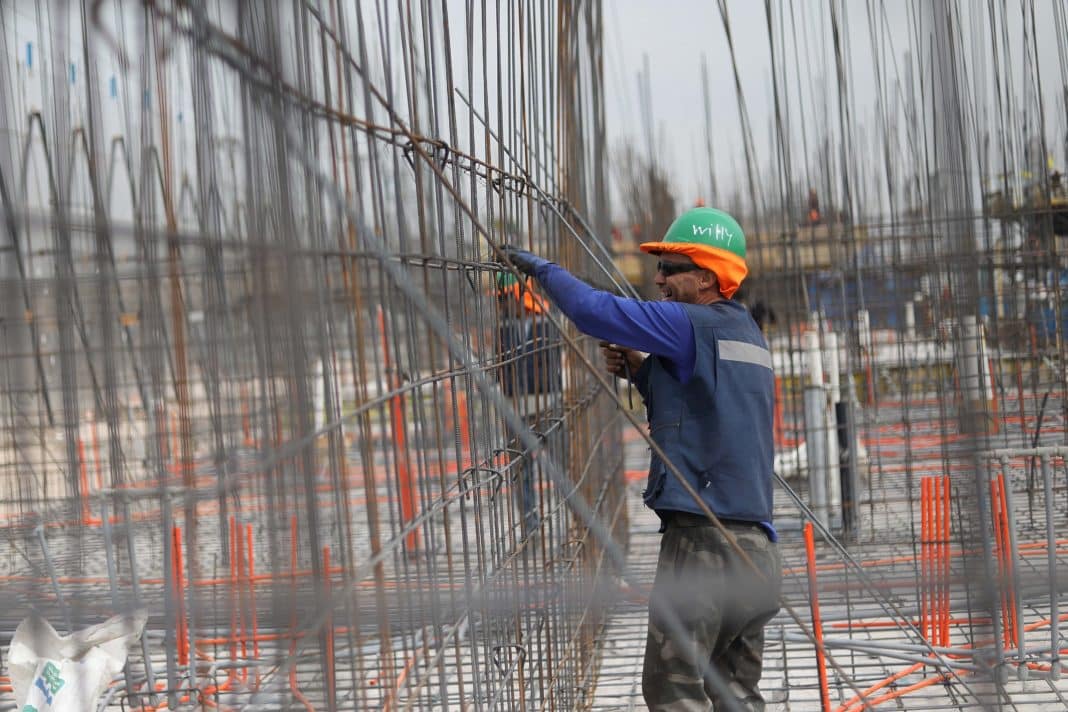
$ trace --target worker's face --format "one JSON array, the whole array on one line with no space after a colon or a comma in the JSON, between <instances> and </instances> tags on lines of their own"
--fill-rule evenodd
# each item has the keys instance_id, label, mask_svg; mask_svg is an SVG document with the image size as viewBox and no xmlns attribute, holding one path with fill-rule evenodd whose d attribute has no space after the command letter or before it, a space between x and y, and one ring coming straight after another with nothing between
<instances>
[{"instance_id":1,"label":"worker's face","mask_svg":"<svg viewBox=\"0 0 1068 712\"><path fill-rule=\"evenodd\" d=\"M695 265L688 256L672 253L661 253L659 257L659 266L654 280L661 293L661 299L667 301L674 301L684 303L703 303L702 294L707 291L709 281L714 279L709 271L698 269L692 269ZM690 267L691 269L672 273L672 268L675 264L681 267Z\"/></svg>"}]
</instances>

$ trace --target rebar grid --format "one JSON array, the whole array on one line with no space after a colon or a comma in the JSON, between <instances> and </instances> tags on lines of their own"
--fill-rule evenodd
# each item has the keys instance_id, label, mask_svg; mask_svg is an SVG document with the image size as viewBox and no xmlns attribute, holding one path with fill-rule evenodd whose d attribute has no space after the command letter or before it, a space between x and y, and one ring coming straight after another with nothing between
<instances>
[{"instance_id":1,"label":"rebar grid","mask_svg":"<svg viewBox=\"0 0 1068 712\"><path fill-rule=\"evenodd\" d=\"M966 3L764 4L768 35L739 37L731 17L738 8L722 0L717 7L729 47L742 140L730 157L741 158L745 188L723 187L724 157L710 152L717 122L708 122L706 202L745 217L750 272L743 299L765 322L778 380L776 523L787 559L785 602L823 618L809 630L784 613L769 626L762 687L772 709L1063 709L1060 627L1066 480L1065 278L1068 273L1068 191L1062 174L1068 119L1058 98L1068 75L1063 5L1030 3L977 6ZM605 637L613 651L595 707L627 710L640 703L642 600L622 601ZM774 115L766 120L768 146L758 145L764 126L749 118L747 103L755 89L740 81L746 60L737 49L762 39L770 52ZM653 569L655 521L632 534L632 566ZM1036 18L1055 27L1054 46L1040 46ZM803 526L816 522L816 551L806 556ZM858 106L856 94L875 93L875 108ZM705 116L710 92L704 61ZM856 66L869 53L872 66Z\"/></svg>"},{"instance_id":2,"label":"rebar grid","mask_svg":"<svg viewBox=\"0 0 1068 712\"><path fill-rule=\"evenodd\" d=\"M494 245L520 243L615 291L632 292L600 243L608 228L600 4L351 6L331 1L236 5L176 1L120 10L87 1L75 6L14 3L4 49L21 49L29 23L37 55L0 73L6 135L0 146L3 426L1 473L3 643L31 608L66 630L140 607L152 614L143 642L106 698L113 707L577 709L632 705L639 695L645 590L632 581L651 581L655 524L622 482L641 467L642 444L586 362L597 350L566 325L538 349L562 354L560 390L506 400L485 384L503 382L517 358L501 351ZM872 204L889 203L889 219L863 209L849 104L839 65L840 168L822 159L807 178L823 190L822 216L811 217L779 142L779 180L763 181L750 132L744 147L750 197L731 209L748 220L751 306L760 301L778 315L768 334L780 378L776 515L786 553L785 613L769 627L764 690L780 708L817 708L824 667L835 709L1060 706L1060 528L1066 515L1063 197L1047 173L1032 185L1006 177L971 216L965 180L929 178L903 208L890 171ZM911 135L935 135L931 176L965 174L972 156L945 152L946 125L919 111ZM918 95L957 111L939 119L980 131L966 90L926 87ZM810 581L800 529L806 519L824 524ZM839 370L811 380L805 333ZM846 408L838 423L806 410L806 392ZM846 470L855 480L851 522L831 485ZM961 18L916 15L916 31L933 26L957 33ZM768 7L770 40L782 41L789 13ZM817 631L803 614L818 590L823 626ZM833 3L827 26L848 27L842 6ZM617 563L634 531L627 573ZM823 464L813 462L816 441L827 443ZM956 60L929 56L924 71ZM1015 151L1022 127L1006 129ZM533 317L556 330L553 314Z\"/></svg>"},{"instance_id":3,"label":"rebar grid","mask_svg":"<svg viewBox=\"0 0 1068 712\"><path fill-rule=\"evenodd\" d=\"M498 337L506 318L495 296L491 244L522 242L588 273L608 259L581 214L603 227L606 215L601 122L571 85L587 82L598 47L595 6L504 8L488 30L469 13L449 17L449 8L361 8L332 2L220 6L201 2L112 9L88 2L76 7L22 4L14 13L35 12L38 64L3 72L7 136L0 165L6 221L4 264L4 443L5 633L33 608L65 630L117 611L145 608L151 615L142 646L107 697L122 706L413 707L579 707L592 687L592 644L614 567L564 500L581 499L619 542L627 538L620 490L619 423L597 382L572 358L561 361L562 387L530 398L488 399L484 385L514 377L516 355L501 351ZM543 472L544 459L566 467L572 478L565 489ZM537 348L559 354L569 336L557 333ZM516 432L499 403L517 411L525 429ZM479 104L456 117L459 93ZM443 321L453 342L444 344L432 326ZM52 42L47 30L82 43Z\"/></svg>"}]
</instances>

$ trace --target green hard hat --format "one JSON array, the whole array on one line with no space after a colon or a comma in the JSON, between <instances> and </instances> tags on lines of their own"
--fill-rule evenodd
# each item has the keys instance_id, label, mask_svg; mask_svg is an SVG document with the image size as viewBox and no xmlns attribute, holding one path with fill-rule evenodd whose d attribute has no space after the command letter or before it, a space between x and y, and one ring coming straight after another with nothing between
<instances>
[{"instance_id":1,"label":"green hard hat","mask_svg":"<svg viewBox=\"0 0 1068 712\"><path fill-rule=\"evenodd\" d=\"M514 285L518 284L518 279L511 273L502 271L497 273L496 278L497 289L505 289Z\"/></svg>"},{"instance_id":2,"label":"green hard hat","mask_svg":"<svg viewBox=\"0 0 1068 712\"><path fill-rule=\"evenodd\" d=\"M644 252L656 254L669 252L687 255L696 264L715 273L719 281L720 292L729 299L741 284L748 272L746 261L746 239L742 229L732 216L718 209L697 206L680 215L670 226L661 241L642 243L639 248Z\"/></svg>"},{"instance_id":3,"label":"green hard hat","mask_svg":"<svg viewBox=\"0 0 1068 712\"><path fill-rule=\"evenodd\" d=\"M736 255L744 260L746 256L746 242L743 230L733 217L717 208L698 207L687 211L678 217L667 230L662 240L665 243L694 243L713 248L725 250Z\"/></svg>"}]
</instances>

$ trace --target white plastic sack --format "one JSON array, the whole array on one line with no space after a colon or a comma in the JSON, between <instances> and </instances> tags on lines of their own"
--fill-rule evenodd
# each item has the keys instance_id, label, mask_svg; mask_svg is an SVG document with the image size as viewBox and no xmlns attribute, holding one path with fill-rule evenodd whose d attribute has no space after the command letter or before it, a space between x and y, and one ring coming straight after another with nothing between
<instances>
[{"instance_id":1,"label":"white plastic sack","mask_svg":"<svg viewBox=\"0 0 1068 712\"><path fill-rule=\"evenodd\" d=\"M147 620L147 613L139 612L129 615L116 616L102 623L65 636L59 635L51 625L41 617L33 616L22 621L16 629L9 650L8 660L11 680L20 712L82 712L93 709L112 679L125 665L129 645L138 641Z\"/></svg>"}]
</instances>

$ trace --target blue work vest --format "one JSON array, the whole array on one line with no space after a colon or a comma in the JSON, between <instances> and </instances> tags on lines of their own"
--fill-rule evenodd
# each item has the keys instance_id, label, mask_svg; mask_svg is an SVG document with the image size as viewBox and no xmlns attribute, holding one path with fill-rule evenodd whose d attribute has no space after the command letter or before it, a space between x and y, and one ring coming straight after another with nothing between
<instances>
[{"instance_id":1,"label":"blue work vest","mask_svg":"<svg viewBox=\"0 0 1068 712\"><path fill-rule=\"evenodd\" d=\"M556 392L561 389L562 368L560 352L555 342L560 337L548 319L525 316L520 318L502 318L498 334L499 355L503 362L497 375L503 392L509 397Z\"/></svg>"},{"instance_id":2,"label":"blue work vest","mask_svg":"<svg viewBox=\"0 0 1068 712\"><path fill-rule=\"evenodd\" d=\"M770 353L765 338L742 304L731 301L722 301L709 305L683 304L695 331L696 355L694 375L683 384L665 368L663 360L655 355L647 358L635 379L645 398L651 436L718 518L771 523L772 513L774 378ZM658 512L673 511L701 513L701 508L653 452L644 502Z\"/></svg>"}]
</instances>

